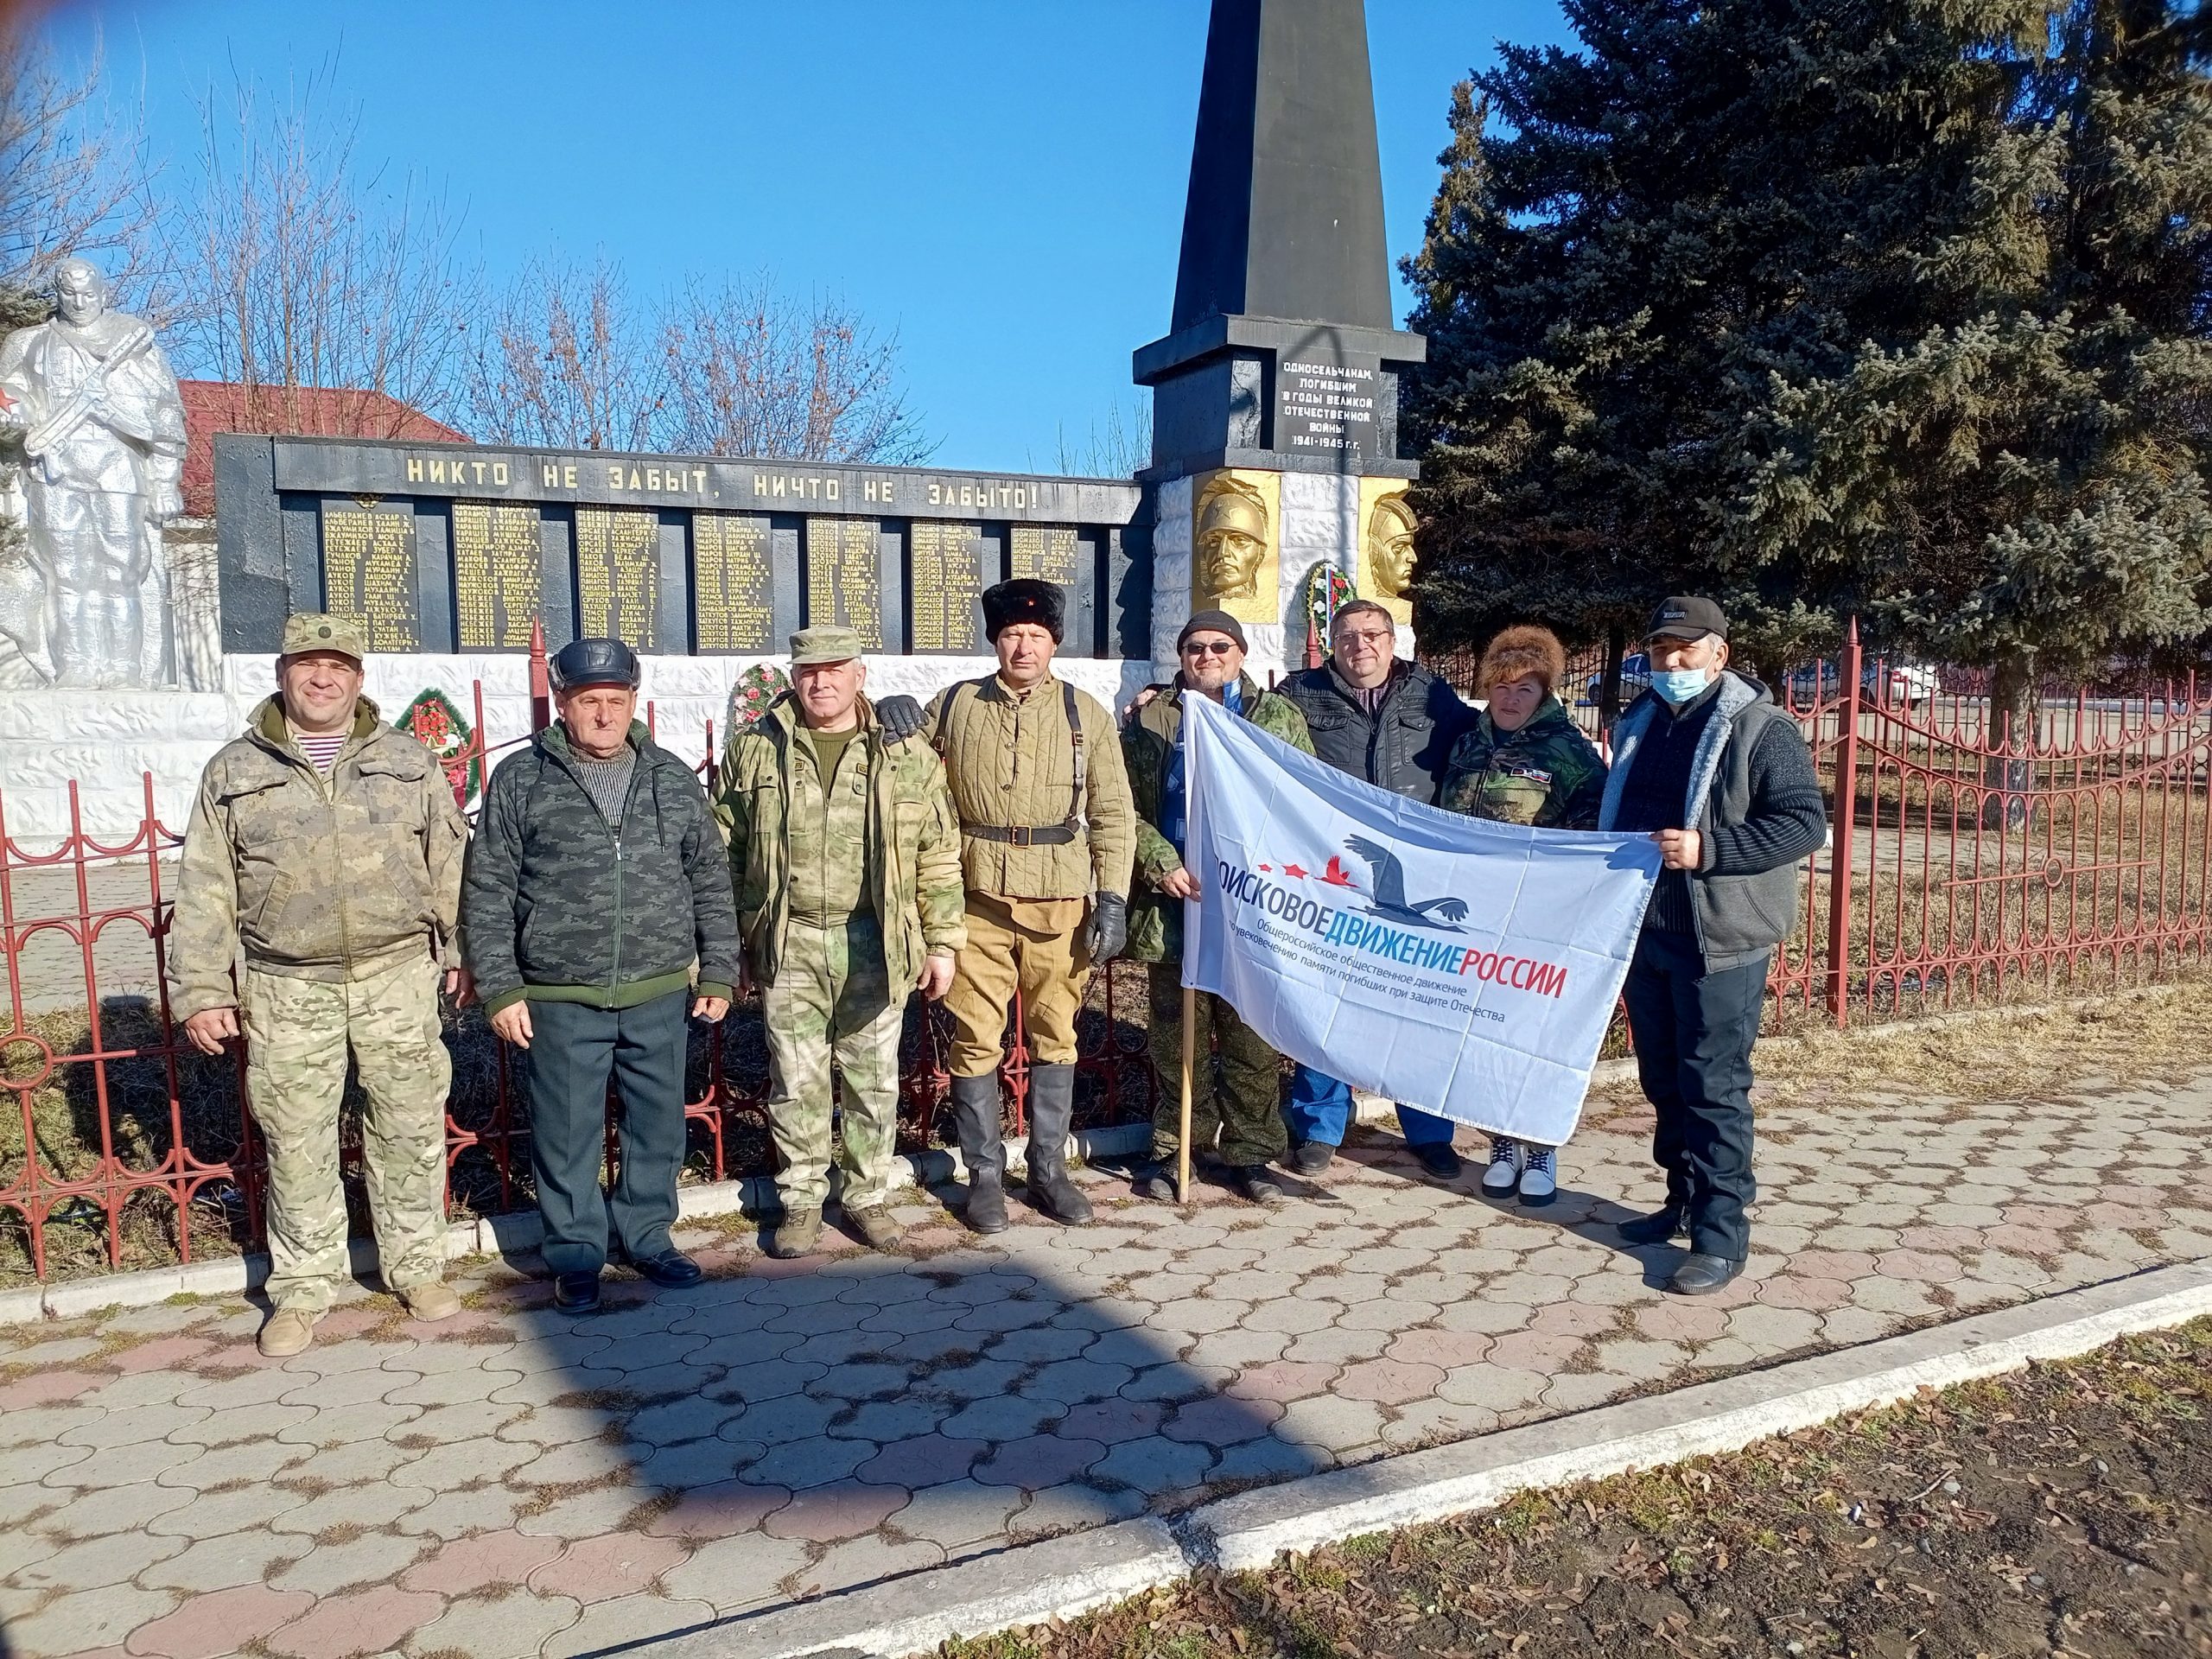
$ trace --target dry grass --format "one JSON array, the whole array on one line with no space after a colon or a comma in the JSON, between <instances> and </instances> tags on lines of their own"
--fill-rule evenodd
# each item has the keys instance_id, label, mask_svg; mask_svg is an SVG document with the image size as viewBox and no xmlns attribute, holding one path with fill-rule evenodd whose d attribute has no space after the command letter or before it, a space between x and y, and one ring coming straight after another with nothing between
<instances>
[{"instance_id":1,"label":"dry grass","mask_svg":"<svg viewBox=\"0 0 2212 1659\"><path fill-rule=\"evenodd\" d=\"M2201 978L2065 1007L1955 1015L1895 1026L1861 1026L1840 1032L1826 1026L1762 1039L1755 1052L1756 1101L1764 1107L1845 1099L1897 1098L1973 1103L2037 1097L2152 1082L2178 1083L2212 1067L2212 1001ZM1591 1103L1643 1109L1643 1096L1631 1078L1593 1087Z\"/></svg>"}]
</instances>

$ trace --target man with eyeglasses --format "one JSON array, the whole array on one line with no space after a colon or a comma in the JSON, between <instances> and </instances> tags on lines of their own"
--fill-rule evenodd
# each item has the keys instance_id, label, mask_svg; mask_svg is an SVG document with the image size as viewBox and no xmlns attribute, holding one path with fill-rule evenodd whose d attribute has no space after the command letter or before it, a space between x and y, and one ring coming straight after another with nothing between
<instances>
[{"instance_id":1,"label":"man with eyeglasses","mask_svg":"<svg viewBox=\"0 0 2212 1659\"><path fill-rule=\"evenodd\" d=\"M1182 1000L1180 963L1183 901L1198 896L1198 881L1183 862L1187 818L1183 710L1186 696L1203 696L1309 754L1313 749L1303 717L1287 698L1261 689L1243 671L1247 646L1241 624L1224 611L1206 609L1192 616L1178 637L1179 672L1172 687L1135 710L1122 734L1122 747L1137 816L1137 848L1127 954L1148 964L1149 1044L1156 1075L1164 1081L1180 1077ZM1273 1203L1284 1196L1266 1166L1288 1150L1280 1099L1280 1058L1224 999L1203 991L1195 997L1196 1049L1204 1068L1192 1086L1192 1154L1218 1152L1234 1190L1252 1203ZM1149 1163L1136 1173L1133 1189L1137 1197L1166 1203L1179 1199L1171 1171L1179 1152L1180 1090L1163 1086L1156 1102Z\"/></svg>"},{"instance_id":2,"label":"man with eyeglasses","mask_svg":"<svg viewBox=\"0 0 2212 1659\"><path fill-rule=\"evenodd\" d=\"M1370 600L1353 600L1337 611L1331 624L1332 654L1326 664L1294 675L1280 690L1303 715L1317 757L1338 769L1404 797L1433 804L1438 802L1453 747L1478 716L1446 683L1425 668L1395 656L1396 621L1384 606ZM1317 1174L1329 1164L1351 1122L1353 1103L1349 1086L1300 1064L1295 1070L1289 1107L1290 1128L1298 1142L1289 1165L1302 1174ZM1455 1179L1463 1166L1451 1143L1456 1128L1452 1121L1401 1104L1396 1109L1404 1138L1426 1173L1441 1181Z\"/></svg>"}]
</instances>

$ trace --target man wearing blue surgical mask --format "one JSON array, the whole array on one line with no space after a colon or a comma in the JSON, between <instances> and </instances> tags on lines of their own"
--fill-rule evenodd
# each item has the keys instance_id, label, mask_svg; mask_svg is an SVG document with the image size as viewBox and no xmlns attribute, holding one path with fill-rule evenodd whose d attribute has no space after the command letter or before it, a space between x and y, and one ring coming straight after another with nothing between
<instances>
[{"instance_id":1,"label":"man wearing blue surgical mask","mask_svg":"<svg viewBox=\"0 0 2212 1659\"><path fill-rule=\"evenodd\" d=\"M1662 849L1663 865L1623 989L1642 1085L1656 1112L1653 1157L1668 1178L1665 1207L1619 1226L1626 1243L1657 1246L1686 1236L1691 1250L1666 1283L1669 1292L1693 1295L1717 1292L1740 1274L1750 1249L1746 1208L1753 1199L1751 1052L1761 1020L1771 954L1798 918L1797 865L1826 839L1825 808L1812 759L1796 723L1757 680L1728 669L1727 620L1719 606L1702 597L1669 597L1659 606L1646 632L1652 683L1614 727L1612 764L1599 817L1600 830L1647 831Z\"/></svg>"}]
</instances>

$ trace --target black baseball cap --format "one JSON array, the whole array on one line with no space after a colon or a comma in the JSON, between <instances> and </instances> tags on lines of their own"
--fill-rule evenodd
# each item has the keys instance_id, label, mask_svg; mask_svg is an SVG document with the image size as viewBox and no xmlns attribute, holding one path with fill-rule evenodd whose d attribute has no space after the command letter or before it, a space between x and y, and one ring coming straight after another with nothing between
<instances>
[{"instance_id":1,"label":"black baseball cap","mask_svg":"<svg viewBox=\"0 0 2212 1659\"><path fill-rule=\"evenodd\" d=\"M566 691L592 685L624 685L634 690L641 683L641 666L634 652L622 641L614 639L587 637L572 640L554 654L550 664L550 680L554 690Z\"/></svg>"},{"instance_id":2,"label":"black baseball cap","mask_svg":"<svg viewBox=\"0 0 2212 1659\"><path fill-rule=\"evenodd\" d=\"M1691 641L1709 634L1726 639L1728 621L1719 606L1708 599L1694 596L1671 596L1662 601L1655 611L1644 633L1647 639L1664 638Z\"/></svg>"}]
</instances>

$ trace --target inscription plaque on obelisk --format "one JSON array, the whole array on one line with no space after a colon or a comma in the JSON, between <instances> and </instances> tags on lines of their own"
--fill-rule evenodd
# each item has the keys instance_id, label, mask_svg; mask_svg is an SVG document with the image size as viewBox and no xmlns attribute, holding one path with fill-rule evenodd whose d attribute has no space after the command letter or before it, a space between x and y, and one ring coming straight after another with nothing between
<instances>
[{"instance_id":1,"label":"inscription plaque on obelisk","mask_svg":"<svg viewBox=\"0 0 2212 1659\"><path fill-rule=\"evenodd\" d=\"M693 601L696 650L702 652L760 653L774 649L774 601L771 522L766 517L702 511L692 519Z\"/></svg>"},{"instance_id":2,"label":"inscription plaque on obelisk","mask_svg":"<svg viewBox=\"0 0 2212 1659\"><path fill-rule=\"evenodd\" d=\"M458 645L462 651L511 651L529 649L532 620L542 608L543 550L539 513L535 505L457 500L451 509L451 544Z\"/></svg>"},{"instance_id":3,"label":"inscription plaque on obelisk","mask_svg":"<svg viewBox=\"0 0 2212 1659\"><path fill-rule=\"evenodd\" d=\"M579 506L575 513L576 625L579 635L617 638L640 653L662 651L658 616L659 573L658 515L652 511Z\"/></svg>"},{"instance_id":4,"label":"inscription plaque on obelisk","mask_svg":"<svg viewBox=\"0 0 2212 1659\"><path fill-rule=\"evenodd\" d=\"M975 654L981 650L979 628L982 533L980 524L918 519L912 524L909 542L909 594L911 649L917 653Z\"/></svg>"},{"instance_id":5,"label":"inscription plaque on obelisk","mask_svg":"<svg viewBox=\"0 0 2212 1659\"><path fill-rule=\"evenodd\" d=\"M421 650L416 525L414 512L380 510L377 506L325 499L320 514L325 609L354 618L363 632L365 644L371 652L417 652Z\"/></svg>"},{"instance_id":6,"label":"inscription plaque on obelisk","mask_svg":"<svg viewBox=\"0 0 2212 1659\"><path fill-rule=\"evenodd\" d=\"M807 626L841 625L856 629L867 651L883 650L878 522L872 518L810 518L805 520L808 588Z\"/></svg>"}]
</instances>

